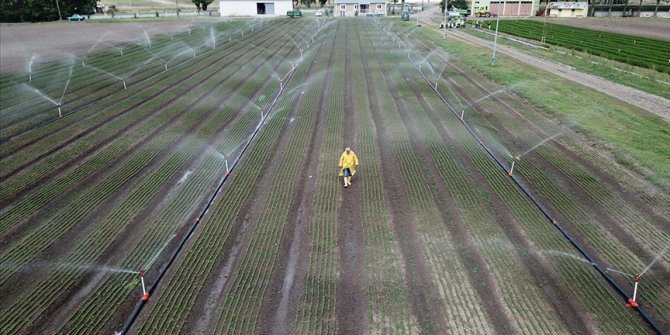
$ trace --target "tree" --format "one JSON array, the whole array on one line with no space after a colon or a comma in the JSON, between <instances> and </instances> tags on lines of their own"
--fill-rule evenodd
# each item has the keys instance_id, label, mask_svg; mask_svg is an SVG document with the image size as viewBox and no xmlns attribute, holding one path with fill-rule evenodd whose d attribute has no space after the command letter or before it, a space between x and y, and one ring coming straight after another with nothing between
<instances>
[{"instance_id":1,"label":"tree","mask_svg":"<svg viewBox=\"0 0 670 335\"><path fill-rule=\"evenodd\" d=\"M445 10L445 1L446 1L446 3L447 9L451 9L455 8L462 9L468 9L468 4L467 0L446 0L441 0L440 5L440 7L443 14Z\"/></svg>"},{"instance_id":2,"label":"tree","mask_svg":"<svg viewBox=\"0 0 670 335\"><path fill-rule=\"evenodd\" d=\"M57 20L63 17L77 13L83 15L93 14L96 4L96 0L52 0L48 1L42 0L4 0L0 2L0 22L17 22L30 21L32 22Z\"/></svg>"},{"instance_id":3,"label":"tree","mask_svg":"<svg viewBox=\"0 0 670 335\"><path fill-rule=\"evenodd\" d=\"M468 7L469 6L467 1L465 0L449 0L448 3L448 8L450 8L467 9Z\"/></svg>"},{"instance_id":4,"label":"tree","mask_svg":"<svg viewBox=\"0 0 670 335\"><path fill-rule=\"evenodd\" d=\"M198 10L201 10L206 11L209 4L210 4L214 1L212 0L190 0L194 3Z\"/></svg>"}]
</instances>

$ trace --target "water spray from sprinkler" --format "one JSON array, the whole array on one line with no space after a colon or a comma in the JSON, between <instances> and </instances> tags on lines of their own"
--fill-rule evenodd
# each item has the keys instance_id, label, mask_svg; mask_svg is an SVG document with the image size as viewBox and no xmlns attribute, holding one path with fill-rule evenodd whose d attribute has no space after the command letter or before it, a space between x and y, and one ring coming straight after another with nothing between
<instances>
[{"instance_id":1,"label":"water spray from sprinkler","mask_svg":"<svg viewBox=\"0 0 670 335\"><path fill-rule=\"evenodd\" d=\"M517 156L517 159L519 159L524 156L536 149L542 145L555 138L563 134L563 131L561 131L551 136L546 138L523 153Z\"/></svg>"}]
</instances>

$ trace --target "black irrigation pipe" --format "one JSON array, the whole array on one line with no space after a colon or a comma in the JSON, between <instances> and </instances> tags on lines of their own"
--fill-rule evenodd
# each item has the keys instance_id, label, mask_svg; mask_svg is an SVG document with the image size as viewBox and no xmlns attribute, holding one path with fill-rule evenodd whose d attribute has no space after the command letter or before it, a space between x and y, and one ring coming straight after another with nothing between
<instances>
[{"instance_id":1,"label":"black irrigation pipe","mask_svg":"<svg viewBox=\"0 0 670 335\"><path fill-rule=\"evenodd\" d=\"M580 244L569 234L565 228L561 226L549 211L536 196L532 193L527 185L521 180L512 174L511 178L515 184L533 203L541 212L577 250L582 256L586 258L602 277L621 295L625 298L627 302L632 299L625 290L616 283L594 260ZM461 123L487 153L498 165L505 173L511 170L497 157L493 153L482 141L464 119L461 119ZM417 65L408 54L408 58L410 62L441 100L456 117L460 119L460 114L431 83L429 79L420 71ZM634 308L648 325L659 334L665 334L661 328L656 323L641 307L635 306Z\"/></svg>"},{"instance_id":2,"label":"black irrigation pipe","mask_svg":"<svg viewBox=\"0 0 670 335\"><path fill-rule=\"evenodd\" d=\"M268 118L266 115L248 138L240 152L230 166L228 171L221 180L206 204L201 211L199 215L194 221L191 226L160 271L154 282L148 287L147 292L150 296L153 292L170 267L172 265L199 223L203 220L231 173L235 168L250 145ZM140 299L136 304L131 314L124 325L123 329L118 334L122 335L127 333L130 329L139 315L141 311L149 299ZM285 88L287 84L283 84L270 105L268 109L268 115L274 108ZM295 72L297 66L293 66L282 82L289 82Z\"/></svg>"},{"instance_id":3,"label":"black irrigation pipe","mask_svg":"<svg viewBox=\"0 0 670 335\"><path fill-rule=\"evenodd\" d=\"M70 115L74 114L94 105L107 99L113 97L122 93L132 86L135 86L164 74L167 71L160 71L160 72L136 82L132 85L128 85L126 88L110 93L96 100L78 107L78 108L62 113L62 117L57 117L39 122L35 124L10 135L0 138L0 144L3 144L11 140L16 137L45 126L58 121ZM181 65L193 59L189 58L177 63L173 65L170 69ZM197 55L199 57L212 51L214 49L209 49ZM231 41L222 43L222 46L233 42ZM244 32L241 32L241 37L244 37Z\"/></svg>"}]
</instances>

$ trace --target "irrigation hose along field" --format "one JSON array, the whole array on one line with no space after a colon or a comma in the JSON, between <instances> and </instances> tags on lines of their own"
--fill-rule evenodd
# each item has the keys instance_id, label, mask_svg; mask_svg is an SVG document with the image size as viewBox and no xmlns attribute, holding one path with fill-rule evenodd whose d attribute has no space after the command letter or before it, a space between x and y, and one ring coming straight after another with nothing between
<instances>
[{"instance_id":1,"label":"irrigation hose along field","mask_svg":"<svg viewBox=\"0 0 670 335\"><path fill-rule=\"evenodd\" d=\"M563 228L546 208L541 201L537 199L527 185L519 180L517 176L513 174L515 162L547 142L561 135L560 132L548 137L516 157L510 154L508 158L511 159L511 165L506 166L500 158L495 155L489 147L478 137L476 133L468 124L464 114L466 109L472 105L496 93L494 92L462 108L459 116L458 110L445 99L436 88L433 88L443 102L455 115L459 117L468 131L477 141L481 146L500 167L505 172L509 171L508 174L514 182L528 197L546 217L577 250L607 281L611 285L625 298L629 306L636 309L647 323L657 332L662 333L661 329L648 314L637 304L636 297L637 286L641 277L647 269L661 257L667 250L662 251L639 275L634 275L635 281L634 291L631 296L611 278L607 273L609 268L603 268L599 266L584 248ZM425 81L432 87L431 80L422 73L419 65L413 62L408 53L408 61L412 63L421 74ZM509 153L509 149L504 151ZM407 50L411 50L408 46Z\"/></svg>"},{"instance_id":2,"label":"irrigation hose along field","mask_svg":"<svg viewBox=\"0 0 670 335\"><path fill-rule=\"evenodd\" d=\"M0 255L1 333L21 334L42 333L333 333L666 333L670 324L670 194L642 169L632 170L615 160L599 145L568 123L562 122L523 95L533 81L533 72L517 84L501 85L459 59L454 42L436 34L427 38L416 25L391 18L305 18L194 20L180 31L158 34L141 27L134 43L107 45L100 39L83 53L63 53L61 60L43 63L39 54L26 55L26 70L0 76ZM359 171L346 189L337 177L337 160L344 147L351 147L360 159ZM602 97L583 118L609 118L597 108L616 103ZM652 117L619 103L617 113L643 118ZM504 68L508 60L501 58L495 66Z\"/></svg>"}]
</instances>

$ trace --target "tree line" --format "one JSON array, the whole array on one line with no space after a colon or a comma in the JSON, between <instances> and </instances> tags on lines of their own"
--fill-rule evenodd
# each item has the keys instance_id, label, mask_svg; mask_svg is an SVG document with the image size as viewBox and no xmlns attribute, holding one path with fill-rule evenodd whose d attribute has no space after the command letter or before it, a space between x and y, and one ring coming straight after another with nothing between
<instances>
[{"instance_id":1,"label":"tree line","mask_svg":"<svg viewBox=\"0 0 670 335\"><path fill-rule=\"evenodd\" d=\"M0 22L27 22L50 21L58 20L74 14L87 15L95 13L96 0L2 0L0 3Z\"/></svg>"}]
</instances>

